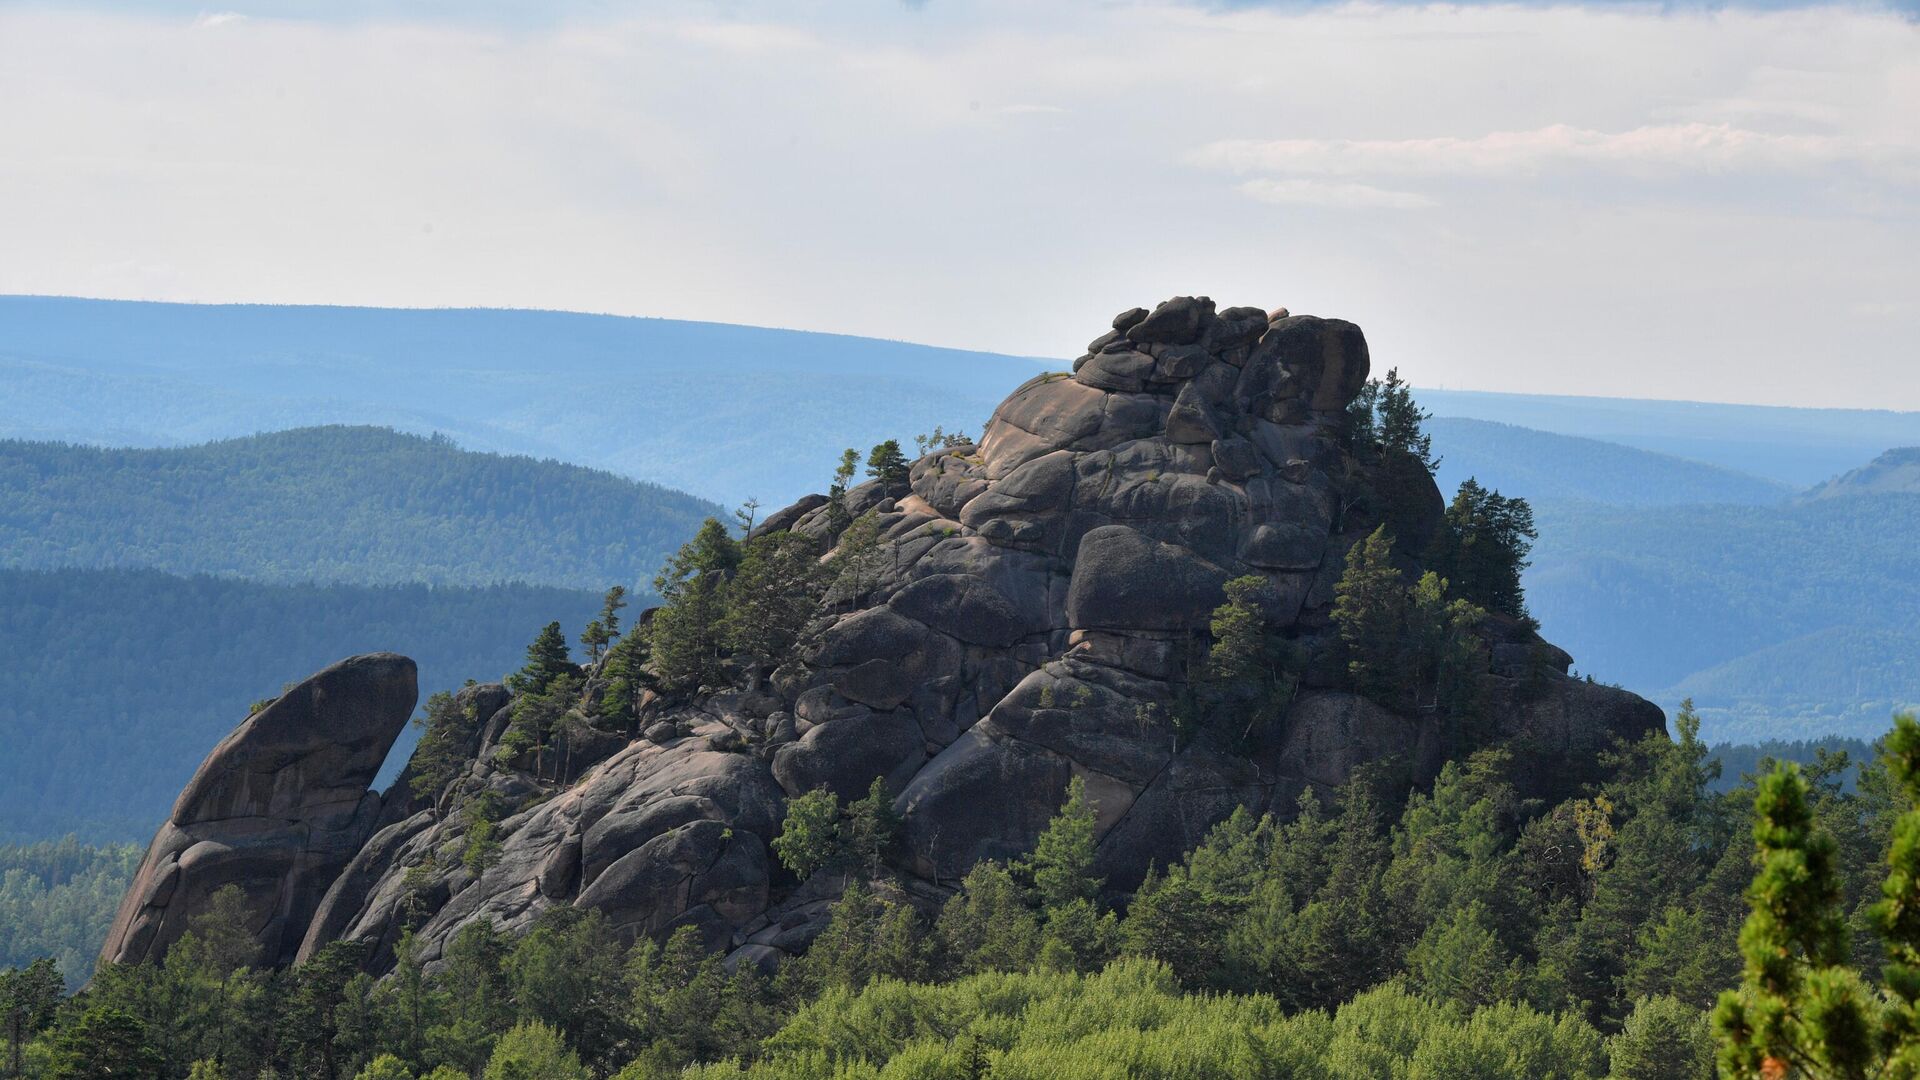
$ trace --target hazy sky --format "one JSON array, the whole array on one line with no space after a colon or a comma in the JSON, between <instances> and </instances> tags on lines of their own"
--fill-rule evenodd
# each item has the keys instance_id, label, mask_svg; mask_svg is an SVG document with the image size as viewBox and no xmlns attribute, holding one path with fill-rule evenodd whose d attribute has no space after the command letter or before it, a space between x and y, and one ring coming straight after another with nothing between
<instances>
[{"instance_id":1,"label":"hazy sky","mask_svg":"<svg viewBox=\"0 0 1920 1080\"><path fill-rule=\"evenodd\" d=\"M225 10L188 4L0 4L0 291L182 300L548 307L797 327L1043 355L1074 355L1115 310L1181 293L1352 318L1366 328L1378 366L1397 364L1417 384L1484 389L1920 409L1920 25L1913 6L1196 5L1042 0L806 3L272 3Z\"/></svg>"}]
</instances>

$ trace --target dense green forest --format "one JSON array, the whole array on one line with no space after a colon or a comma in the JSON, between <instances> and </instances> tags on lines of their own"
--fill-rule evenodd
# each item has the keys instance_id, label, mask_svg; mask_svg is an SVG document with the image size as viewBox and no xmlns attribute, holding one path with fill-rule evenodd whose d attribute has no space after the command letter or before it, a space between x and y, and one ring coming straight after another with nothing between
<instances>
[{"instance_id":1,"label":"dense green forest","mask_svg":"<svg viewBox=\"0 0 1920 1080\"><path fill-rule=\"evenodd\" d=\"M76 988L90 976L106 931L143 851L133 843L94 847L69 838L21 845L0 844L0 968L23 968L39 957L53 957L68 986Z\"/></svg>"},{"instance_id":2,"label":"dense green forest","mask_svg":"<svg viewBox=\"0 0 1920 1080\"><path fill-rule=\"evenodd\" d=\"M1920 728L1908 720L1849 791L1838 776L1859 763L1829 754L1805 769L1781 764L1753 785L1722 793L1694 717L1683 713L1675 741L1657 733L1614 752L1606 780L1556 806L1521 799L1508 754L1493 748L1447 766L1429 790L1406 794L1366 769L1328 798L1306 794L1290 822L1236 813L1179 863L1151 876L1122 910L1093 873L1093 811L1077 784L1029 857L979 864L937 913L915 908L880 867L893 829L882 798L814 814L808 798L791 804L779 856L794 873L835 875L844 886L828 929L809 952L769 976L746 964L728 973L690 927L622 949L598 913L554 908L517 940L480 921L464 929L431 972L406 938L394 976L378 981L357 972L360 945L338 941L292 971L253 970L238 890L213 901L163 963L104 969L84 993L62 1000L26 967L3 975L27 1076L66 1077L581 1078L940 1078L1219 1077L1705 1080L1718 1056L1740 1075L1768 1075L1766 1060L1879 1062L1913 1043L1902 1001L1920 937L1901 914L1920 888ZM1865 988L1884 975L1896 989L1882 999Z\"/></svg>"},{"instance_id":3,"label":"dense green forest","mask_svg":"<svg viewBox=\"0 0 1920 1080\"><path fill-rule=\"evenodd\" d=\"M365 427L324 427L284 431L185 448L108 449L51 443L0 442L0 567L19 569L138 567L281 582L484 584L518 582L588 588L647 578L716 506L677 491L559 462L464 451L443 437L425 438Z\"/></svg>"},{"instance_id":4,"label":"dense green forest","mask_svg":"<svg viewBox=\"0 0 1920 1080\"><path fill-rule=\"evenodd\" d=\"M5 656L6 701L0 717L0 843L78 834L84 839L145 840L203 756L246 714L250 704L344 656L379 650L402 651L420 663L422 692L458 685L467 678L493 679L518 666L523 643L542 625L557 619L577 632L600 607L600 593L520 585L483 587L267 585L204 576L178 577L151 571L0 571L0 656Z\"/></svg>"},{"instance_id":5,"label":"dense green forest","mask_svg":"<svg viewBox=\"0 0 1920 1080\"><path fill-rule=\"evenodd\" d=\"M1526 581L1530 603L1547 636L1576 656L1579 669L1672 705L1693 696L1714 740L1751 741L1832 733L1869 738L1893 710L1920 702L1920 634L1910 616L1920 608L1920 550L1910 540L1920 529L1920 494L1885 494L1760 506L1692 506L1664 511L1555 502L1535 504L1540 536Z\"/></svg>"}]
</instances>

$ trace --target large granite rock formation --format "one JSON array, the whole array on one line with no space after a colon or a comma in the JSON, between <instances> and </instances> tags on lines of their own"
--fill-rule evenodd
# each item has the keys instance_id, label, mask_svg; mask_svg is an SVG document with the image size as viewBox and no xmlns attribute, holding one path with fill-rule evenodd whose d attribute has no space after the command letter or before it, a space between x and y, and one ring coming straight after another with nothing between
<instances>
[{"instance_id":1,"label":"large granite rock formation","mask_svg":"<svg viewBox=\"0 0 1920 1080\"><path fill-rule=\"evenodd\" d=\"M394 653L350 657L313 675L249 717L209 754L187 785L153 841L121 905L100 957L104 963L159 959L216 890L231 885L241 888L267 963L291 962L320 898L373 832L383 800L369 788L418 699L415 662Z\"/></svg>"},{"instance_id":2,"label":"large granite rock formation","mask_svg":"<svg viewBox=\"0 0 1920 1080\"><path fill-rule=\"evenodd\" d=\"M374 968L387 966L402 929L412 926L430 964L460 928L478 918L521 929L552 905L593 906L634 936L694 925L711 946L763 965L803 948L822 925L829 899L819 877L799 887L768 853L787 798L823 786L850 800L883 777L904 820L903 890L932 906L976 860L1026 852L1078 775L1097 805L1100 868L1118 891L1181 853L1237 806L1288 814L1304 789L1329 790L1365 762L1396 767L1407 784L1428 780L1463 740L1442 714L1364 699L1352 691L1330 646L1332 595L1349 548L1379 522L1365 499L1366 467L1346 449L1346 409L1369 375L1367 343L1354 324L1185 298L1121 314L1072 369L1033 378L997 408L979 443L941 448L913 463L907 483L858 486L837 507L817 495L770 516L760 531L789 530L834 547L849 516L873 514L882 540L866 571L837 579L796 660L772 672L743 665L737 687L681 699L650 698L635 741L575 754L568 784L545 783L495 760L508 707L498 687L466 691L480 722L471 768L435 806L388 799L382 827L364 841L328 847L332 885L316 897L314 864L270 928L280 957L300 932L299 956L339 938L369 941ZM1630 693L1567 678L1568 657L1513 621L1495 620L1487 630L1489 670L1480 678L1499 737L1530 759L1527 774L1544 787L1572 784L1592 768L1597 748L1660 727L1660 710ZM1265 619L1309 660L1287 714L1240 744L1177 731L1191 664L1228 579L1253 574L1265 581ZM152 945L147 925L175 926L189 894L159 880L175 857L177 822L164 828L107 955L142 956ZM447 808L484 791L505 807L496 859L463 861L469 816ZM1435 527L1440 498L1429 480L1416 496L1415 532ZM1416 570L1427 536L1401 536L1406 569ZM352 837L374 813L371 804L341 819L340 838ZM363 786L358 772L332 790Z\"/></svg>"}]
</instances>

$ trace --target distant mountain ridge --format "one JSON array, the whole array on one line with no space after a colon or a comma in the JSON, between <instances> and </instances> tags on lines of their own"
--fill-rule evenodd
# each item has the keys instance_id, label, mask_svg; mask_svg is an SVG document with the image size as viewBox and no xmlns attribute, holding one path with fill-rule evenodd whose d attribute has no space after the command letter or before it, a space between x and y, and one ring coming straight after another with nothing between
<instances>
[{"instance_id":1,"label":"distant mountain ridge","mask_svg":"<svg viewBox=\"0 0 1920 1080\"><path fill-rule=\"evenodd\" d=\"M1444 492L1450 492L1469 476L1486 486L1535 501L1572 500L1623 506L1661 506L1697 503L1766 504L1785 500L1794 489L1782 483L1685 458L1582 437L1561 435L1503 423L1456 417L1434 417L1425 425L1442 460L1436 476Z\"/></svg>"},{"instance_id":2,"label":"distant mountain ridge","mask_svg":"<svg viewBox=\"0 0 1920 1080\"><path fill-rule=\"evenodd\" d=\"M1852 470L1814 488L1806 494L1811 498L1831 498L1855 495L1901 493L1920 494L1920 446L1890 449L1861 468Z\"/></svg>"},{"instance_id":3,"label":"distant mountain ridge","mask_svg":"<svg viewBox=\"0 0 1920 1080\"><path fill-rule=\"evenodd\" d=\"M1418 398L1436 417L1460 417L1518 425L1538 430L1605 441L1707 463L1803 489L1825 481L1892 447L1920 444L1920 412L1767 406L1662 400L1519 394L1416 388Z\"/></svg>"},{"instance_id":4,"label":"distant mountain ridge","mask_svg":"<svg viewBox=\"0 0 1920 1080\"><path fill-rule=\"evenodd\" d=\"M817 469L846 446L868 447L886 438L909 439L933 427L978 429L1004 389L1044 369L1038 360L848 336L722 324L542 311L179 304L0 296L0 375L15 392L0 402L0 435L126 445L168 445L319 424L375 424L421 434L443 432L470 448L557 457L735 503L753 495L771 506L825 484Z\"/></svg>"},{"instance_id":5,"label":"distant mountain ridge","mask_svg":"<svg viewBox=\"0 0 1920 1080\"><path fill-rule=\"evenodd\" d=\"M215 573L268 582L484 584L514 581L592 589L644 585L705 517L724 513L718 505L666 488L575 465L459 449L445 438L429 439L379 428L334 426L298 429L180 448L112 449L53 443L0 441L0 567L23 569L142 567L187 574Z\"/></svg>"},{"instance_id":6,"label":"distant mountain ridge","mask_svg":"<svg viewBox=\"0 0 1920 1080\"><path fill-rule=\"evenodd\" d=\"M114 445L174 445L317 424L373 424L421 434L443 432L468 448L550 456L655 482L730 504L752 497L772 506L824 486L817 462L894 437L905 442L935 426L976 434L1004 389L1048 367L1064 368L1077 343L1061 342L1060 358L1048 360L837 335L724 324L544 311L178 304L0 295L0 375L12 393L0 399L0 436ZM1803 490L1895 446L1920 444L1920 413L1810 409L1421 389L1418 396L1438 416L1484 420L1613 443L1702 462Z\"/></svg>"},{"instance_id":7,"label":"distant mountain ridge","mask_svg":"<svg viewBox=\"0 0 1920 1080\"><path fill-rule=\"evenodd\" d=\"M1893 493L1749 506L1674 506L1651 518L1643 509L1546 500L1535 507L1541 536L1525 579L1532 611L1558 640L1581 657L1581 670L1634 689L1671 708L1688 695L1697 699L1711 739L1736 741L1835 733L1870 737L1884 731L1892 712L1920 704L1920 553L1910 539L1920 532L1920 494Z\"/></svg>"}]
</instances>

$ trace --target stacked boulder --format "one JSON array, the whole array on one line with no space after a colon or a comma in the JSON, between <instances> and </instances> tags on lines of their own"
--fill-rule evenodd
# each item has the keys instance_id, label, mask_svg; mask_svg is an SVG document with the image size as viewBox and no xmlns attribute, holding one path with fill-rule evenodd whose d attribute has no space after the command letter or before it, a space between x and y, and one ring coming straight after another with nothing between
<instances>
[{"instance_id":1,"label":"stacked boulder","mask_svg":"<svg viewBox=\"0 0 1920 1080\"><path fill-rule=\"evenodd\" d=\"M882 778L904 823L898 864L907 894L934 905L976 861L1027 852L1078 776L1097 808L1099 870L1121 891L1191 847L1237 806L1289 815L1303 790L1331 791L1360 764L1393 762L1409 784L1429 779L1459 746L1434 716L1403 715L1347 690L1338 663L1310 665L1288 710L1248 747L1183 737L1175 721L1195 656L1228 579L1258 575L1268 627L1327 657L1334 590L1350 547L1377 524L1352 498L1364 470L1346 448L1346 412L1370 373L1366 340L1354 324L1184 297L1120 314L1068 371L1037 375L998 406L978 443L942 447L914 462L905 483L868 482L835 503L815 495L770 516L759 532L794 530L832 549L857 517L878 544L834 584L794 663L744 675L740 687L650 705L642 738L617 750L561 790L547 790L494 764L488 746L505 713L488 724L463 790L490 789L526 807L498 822L499 858L476 871L458 861L464 818L421 806L377 831L335 878L302 931L301 956L339 938L369 941L375 969L388 965L401 929L411 925L431 962L463 925L482 918L516 931L553 905L593 906L632 936L695 925L711 947L765 965L802 948L823 925L828 899L817 879L799 888L768 853L789 798L823 787L851 800ZM1500 627L1485 680L1499 735L1533 750L1547 776L1590 770L1596 749L1660 727L1660 710L1630 693L1567 678L1567 657L1520 626ZM1438 491L1425 491L1423 520L1437 523Z\"/></svg>"}]
</instances>

